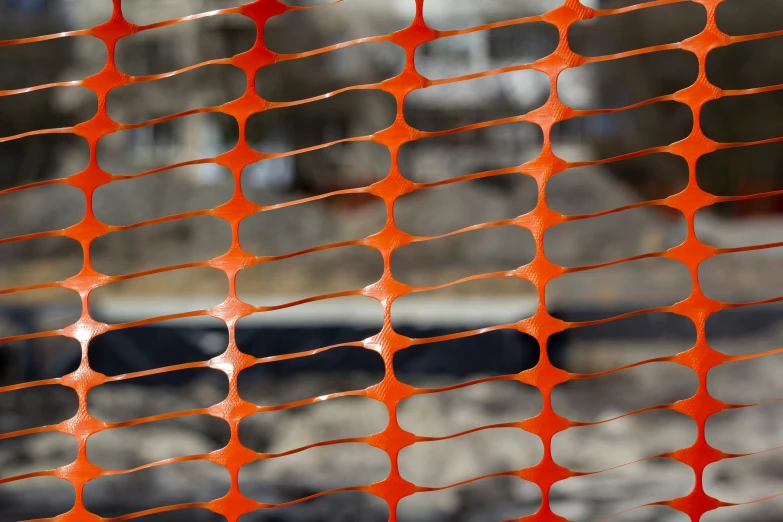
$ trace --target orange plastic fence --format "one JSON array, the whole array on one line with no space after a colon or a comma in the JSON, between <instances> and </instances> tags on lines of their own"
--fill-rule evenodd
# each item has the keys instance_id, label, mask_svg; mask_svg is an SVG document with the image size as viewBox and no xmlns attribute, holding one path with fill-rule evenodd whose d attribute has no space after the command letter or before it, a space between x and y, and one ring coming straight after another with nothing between
<instances>
[{"instance_id":1,"label":"orange plastic fence","mask_svg":"<svg viewBox=\"0 0 783 522\"><path fill-rule=\"evenodd\" d=\"M700 110L706 102L725 96L738 96L780 89L783 85L754 89L724 91L709 83L704 69L709 51L733 43L783 35L783 31L732 37L718 29L714 16L721 0L692 0L707 9L707 23L699 34L682 42L639 49L607 56L583 57L570 50L567 35L570 26L578 21L688 0L658 0L619 9L594 10L573 0L543 15L504 21L456 31L435 31L424 22L422 0L416 0L417 14L411 26L392 34L362 39L299 54L277 54L267 49L263 38L265 21L288 11L324 7L292 7L274 0L258 0L242 6L141 26L130 23L122 17L121 0L115 0L111 20L90 29L0 42L7 46L87 34L104 41L109 55L102 71L83 80L0 92L1 97L61 85L81 85L94 91L100 103L94 118L70 128L38 130L0 139L6 141L44 133L73 133L88 140L91 154L89 167L70 177L6 189L6 193L44 184L66 183L82 190L88 204L82 221L66 229L2 239L2 243L58 235L75 239L83 246L84 266L78 274L61 282L2 290L5 294L38 288L63 287L81 295L82 315L77 322L61 330L4 338L3 342L47 336L67 336L81 342L82 358L78 370L61 378L6 386L0 392L54 383L75 389L79 398L78 413L61 424L2 434L1 439L37 432L57 431L71 435L79 442L77 460L58 469L2 479L2 483L45 474L65 479L75 486L76 502L72 509L54 520L71 521L101 520L84 507L82 494L85 483L108 473L88 460L85 446L90 435L118 426L92 417L87 406L87 391L106 382L195 367L209 367L226 373L230 384L227 399L208 408L137 419L121 425L136 424L200 412L224 419L231 427L231 441L221 450L194 457L217 463L229 470L232 482L229 494L209 502L168 506L127 515L123 519L194 506L206 508L235 521L247 512L276 506L250 500L238 488L238 471L246 463L275 456L257 453L241 445L237 429L242 418L267 409L244 400L237 391L237 376L246 368L279 358L256 359L240 351L235 342L235 325L240 318L273 309L246 304L237 297L236 278L238 270L275 259L245 253L239 241L239 224L247 216L274 208L254 204L242 195L240 179L243 168L260 160L327 147L337 142L283 154L262 154L251 148L245 137L245 123L252 114L321 99L350 89L371 88L391 93L397 101L397 118L391 126L377 134L340 141L374 141L389 148L393 162L384 180L349 192L370 194L385 201L388 217L384 230L356 242L376 249L384 256L383 278L361 290L318 296L306 301L361 294L378 300L385 310L383 330L357 344L382 355L386 371L382 382L366 389L327 396L360 395L382 402L388 409L390 421L383 431L361 440L388 453L392 469L384 481L351 489L369 492L387 502L393 522L400 499L425 489L401 478L396 461L401 449L425 439L402 429L395 420L399 401L424 391L398 381L391 362L396 352L418 344L473 335L492 329L515 329L535 337L543 350L535 368L498 379L513 379L539 388L544 400L540 414L510 425L539 436L545 453L537 465L508 473L539 485L543 498L539 511L522 520L539 521L565 520L551 511L549 491L554 483L579 474L555 463L550 450L553 435L574 426L589 424L573 422L553 412L550 398L553 387L566 381L585 377L553 367L547 356L547 340L556 332L596 323L567 323L552 317L544 305L547 282L564 274L606 265L566 268L548 261L542 246L545 230L570 219L584 219L643 205L665 206L683 213L689 227L686 241L671 249L642 257L663 257L683 263L690 271L694 288L688 298L674 305L631 313L667 311L689 318L696 326L697 340L692 349L665 359L689 367L699 376L699 389L691 398L662 406L692 417L699 430L694 445L655 457L669 457L692 467L696 478L694 490L686 496L652 504L670 506L697 521L708 511L728 505L704 493L702 474L708 464L740 455L722 453L705 440L705 422L709 416L726 409L751 405L722 403L707 392L707 373L712 367L741 358L722 354L710 348L705 337L705 320L722 309L753 304L730 305L706 297L700 289L697 270L701 262L719 253L760 248L718 249L700 242L694 231L694 213L716 202L766 196L717 197L699 188L694 170L699 157L719 149L763 143L718 143L705 136L700 127ZM513 220L479 225L485 227L512 224L531 231L537 246L536 256L527 266L490 276L526 279L535 285L540 302L534 315L521 321L434 339L414 339L397 334L391 325L391 305L399 296L428 289L405 285L394 278L390 266L391 253L402 245L427 239L405 233L395 226L393 211L396 198L424 187L405 178L398 169L397 154L402 144L418 139L512 121L532 122L542 129L545 143L539 157L514 169L473 174L437 183L442 184L511 172L534 178L539 189L536 209ZM235 117L240 129L238 146L223 155L186 164L213 162L231 169L236 186L229 202L207 211L186 214L218 216L230 224L234 237L229 251L207 262L186 266L210 266L226 272L231 287L225 301L214 308L124 324L106 324L91 318L87 302L92 290L117 280L182 268L178 265L125 276L107 276L92 269L89 246L97 237L126 227L104 225L92 212L92 197L96 188L120 178L99 168L95 150L101 137L119 130L156 123L198 112L219 112ZM692 109L694 123L690 135L683 141L596 162L569 163L553 154L549 134L556 123L578 116L626 110L574 110L559 101L556 79L567 67L678 48L693 53L699 60L699 75L692 85L673 94L638 103L632 107L674 99ZM237 13L255 21L258 39L249 51L210 63L232 64L246 73L247 89L241 97L224 105L188 111L130 126L113 121L106 112L106 97L112 89L133 83L153 81L168 75L130 76L117 69L114 50L119 39L135 33L202 17ZM586 216L564 216L546 206L547 179L569 168L654 153L665 152L683 157L690 167L689 183L683 191L670 197ZM422 132L407 124L403 114L403 99L414 90L513 70L532 69L548 75L551 86L549 100L541 107L524 115L438 132ZM112 377L94 371L88 362L90 340L106 332L170 319L202 315L218 318L226 322L231 340L224 352L208 361ZM262 99L255 90L256 73L263 66L334 50L361 41L390 41L404 49L407 63L400 75L377 84L350 87L311 99L282 103ZM558 28L560 40L555 52L530 64L513 66L456 78L429 80L416 71L413 54L418 45L440 38L500 26L544 21ZM176 215L132 225L138 226L185 217ZM316 398L286 405L290 408L324 399ZM182 165L177 163L139 176ZM315 352L293 355L303 358Z\"/></svg>"}]
</instances>

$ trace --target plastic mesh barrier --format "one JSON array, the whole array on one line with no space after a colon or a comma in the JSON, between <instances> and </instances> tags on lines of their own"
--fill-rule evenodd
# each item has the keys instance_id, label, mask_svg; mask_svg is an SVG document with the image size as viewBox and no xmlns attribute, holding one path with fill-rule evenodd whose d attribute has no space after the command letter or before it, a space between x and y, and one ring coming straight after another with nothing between
<instances>
[{"instance_id":1,"label":"plastic mesh barrier","mask_svg":"<svg viewBox=\"0 0 783 522\"><path fill-rule=\"evenodd\" d=\"M69 228L2 239L3 244L51 235L76 239L84 250L84 266L78 274L61 282L2 290L6 294L35 289L61 287L79 293L83 311L78 321L64 329L0 339L5 342L48 336L67 336L80 342L83 354L78 370L61 378L6 386L0 392L52 384L73 388L79 396L78 413L60 424L1 434L0 439L57 430L78 440L78 457L71 464L49 471L4 478L0 484L36 476L55 476L69 481L76 490L75 506L55 519L66 521L102 520L84 507L83 490L86 483L110 472L89 461L85 447L90 436L107 429L185 415L206 414L222 419L231 427L231 442L213 453L166 461L202 459L227 468L232 481L229 494L211 501L168 506L127 515L123 519L190 507L206 508L236 522L244 513L280 506L257 502L241 493L238 483L239 469L250 462L277 457L252 451L240 443L237 426L244 417L278 407L260 407L241 398L236 380L243 369L277 360L281 357L258 359L239 351L235 341L236 323L244 317L282 307L251 306L237 297L236 274L244 268L278 258L249 255L239 242L240 221L256 213L307 201L301 200L274 206L260 206L244 198L240 187L243 168L260 160L304 152L340 143L334 142L282 154L261 154L249 146L244 128L251 114L311 102L354 89L377 89L393 95L397 103L397 118L391 126L374 134L339 141L373 141L389 148L393 164L387 176L375 184L339 193L363 193L384 200L388 217L383 231L352 243L374 247L384 258L383 278L360 290L318 296L304 301L322 300L349 295L364 295L378 300L384 308L384 326L380 333L354 344L379 353L385 364L385 378L376 386L283 405L288 408L347 395L366 396L387 406L390 420L384 431L359 440L384 451L392 462L389 476L377 483L347 489L368 492L386 501L394 522L399 501L413 493L443 488L423 488L401 478L397 463L401 449L427 439L400 428L395 413L401 400L426 391L401 383L394 375L392 360L395 353L415 345L474 335L490 330L515 329L535 337L541 348L541 358L533 369L495 379L515 380L536 387L543 395L543 408L537 416L507 426L533 433L541 439L545 454L537 465L507 473L536 484L543 494L540 509L523 520L564 520L550 508L550 489L556 482L585 473L571 471L553 462L550 441L556 433L587 423L576 423L553 412L550 395L556 385L586 376L557 369L547 357L547 340L562 330L615 320L623 316L587 323L568 323L551 316L545 305L546 283L566 273L587 270L611 264L565 268L548 260L543 248L546 229L569 220L586 219L645 205L665 206L682 213L688 224L687 240L674 248L640 257L664 257L684 264L691 273L693 287L689 298L673 305L631 313L670 312L689 318L697 329L697 342L688 351L661 359L686 366L698 374L699 389L691 398L662 406L693 418L699 433L694 445L655 457L669 457L694 469L696 487L687 496L654 503L680 511L696 522L707 512L728 505L706 494L701 480L706 466L722 459L742 456L718 451L705 441L705 424L709 416L730 408L745 408L750 404L726 404L709 395L706 376L711 368L730 361L768 355L781 350L749 356L728 356L711 349L705 338L705 323L710 316L726 308L760 303L728 304L708 298L701 291L697 273L700 263L716 254L781 246L776 244L722 250L702 243L694 232L694 214L713 203L775 195L783 191L739 197L717 197L701 189L696 180L696 162L703 156L718 149L781 141L783 137L749 143L719 143L706 137L700 127L700 112L705 103L726 96L738 96L782 89L783 85L743 90L722 90L709 83L705 70L706 57L712 49L734 43L783 35L783 31L732 37L717 29L715 12L722 0L692 0L706 8L707 22L701 33L684 41L605 56L583 57L570 50L567 35L570 26L579 21L689 0L659 0L617 9L595 10L572 0L546 14L451 31L435 31L424 22L422 0L416 0L417 14L411 26L392 34L365 38L360 41L389 41L405 49L406 66L399 75L376 84L352 86L333 93L295 102L271 102L256 93L256 71L278 61L293 60L356 44L358 40L299 54L275 54L265 47L263 30L266 20L291 10L323 8L287 6L275 0L260 0L240 6L139 27L123 19L120 0L115 0L111 20L91 29L0 42L4 46L87 34L104 41L109 54L103 70L83 80L0 92L1 97L62 85L81 85L96 93L100 107L92 119L70 128L37 130L0 139L7 142L35 134L72 133L87 139L91 153L89 166L73 176L6 189L7 193L45 184L68 184L81 190L88 204L83 220ZM394 279L390 265L392 251L406 244L431 239L407 234L396 227L392 210L397 197L426 187L510 173L531 177L538 185L538 202L535 209L512 220L480 224L473 228L513 225L529 230L537 244L535 260L517 270L466 278L501 277L526 279L536 286L539 302L535 315L521 321L434 339L418 339L401 336L391 326L391 307L396 298L429 288L408 286ZM234 235L230 250L208 261L119 276L105 275L94 270L90 258L90 243L109 232L181 218L187 215L175 215L126 226L110 226L95 218L91 203L96 188L120 178L101 169L95 157L98 141L109 133L202 112L221 112L234 118L240 127L238 145L224 155L185 164L215 162L231 170L236 188L230 201L215 208L186 214L216 216L228 222ZM258 29L257 41L248 52L206 63L230 64L246 73L247 89L241 97L223 105L192 110L135 125L121 124L107 116L106 98L111 89L134 83L154 81L169 75L130 76L117 69L114 50L121 37L198 18L237 13L252 20ZM546 202L547 180L571 167L614 161L664 151L685 158L691 171L687 188L673 196L590 215L566 216L550 209ZM407 124L403 114L404 98L414 90L527 68L547 74L552 87L545 105L524 115L437 132L423 132ZM396 166L399 147L414 140L509 122L531 122L543 131L543 150L537 158L516 168L484 172L428 184L415 183L405 178ZM576 111L559 101L557 77L569 67L672 49L687 50L699 59L699 75L692 85L675 93L617 109ZM230 341L224 352L205 362L163 368L110 378L92 369L88 359L91 340L109 331L191 316L211 316L226 322ZM682 141L601 161L570 163L553 154L550 137L554 124L580 116L620 111L666 100L688 105L694 115L691 134ZM177 269L187 266L208 266L224 271L229 280L229 294L221 304L209 309L124 324L105 324L92 318L87 304L91 291L115 281ZM514 24L545 22L556 27L561 38L554 52L530 64L512 66L456 78L429 80L416 71L413 55L418 45L443 37ZM223 371L230 381L227 399L208 408L115 423L103 422L91 416L87 406L88 390L107 382L195 367L207 367ZM308 357L316 352L310 351L285 357ZM178 163L139 176L183 165ZM343 245L334 244L316 248L327 249ZM317 446L346 441L327 441Z\"/></svg>"}]
</instances>

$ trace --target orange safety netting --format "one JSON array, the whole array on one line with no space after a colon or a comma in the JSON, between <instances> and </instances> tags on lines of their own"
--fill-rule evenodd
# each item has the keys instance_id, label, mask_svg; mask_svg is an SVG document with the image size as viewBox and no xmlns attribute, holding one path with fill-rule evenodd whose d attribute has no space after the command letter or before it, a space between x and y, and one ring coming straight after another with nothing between
<instances>
[{"instance_id":1,"label":"orange safety netting","mask_svg":"<svg viewBox=\"0 0 783 522\"><path fill-rule=\"evenodd\" d=\"M377 134L339 141L372 141L388 147L393 161L387 176L373 185L341 192L369 194L384 200L388 215L384 230L357 242L378 250L384 258L383 278L361 290L313 297L306 302L348 295L366 295L379 301L384 309L384 328L360 344L382 356L386 371L382 382L366 389L326 396L361 395L384 403L391 419L383 431L360 440L384 451L391 461L391 473L379 483L347 489L369 492L387 502L393 522L401 499L417 492L438 489L420 487L402 478L396 465L401 449L426 439L400 428L395 417L399 401L424 391L398 381L391 362L396 352L433 339L413 339L396 333L391 324L391 305L398 297L425 290L395 281L389 263L395 248L423 239L397 229L393 213L395 199L423 187L405 178L398 169L397 154L402 144L422 138L513 121L537 124L544 133L543 150L537 158L511 170L535 180L539 190L536 208L510 222L531 232L536 241L536 256L529 264L496 276L523 278L536 286L539 302L535 315L519 322L442 337L437 341L473 335L492 329L516 329L535 338L541 347L541 358L533 369L499 379L515 379L539 389L543 397L543 408L537 416L510 425L540 437L545 453L538 465L508 473L539 485L543 499L539 510L524 520L548 521L565 520L550 509L550 489L554 483L579 474L555 463L550 450L554 434L581 424L556 415L551 405L551 392L558 384L583 377L554 367L547 356L547 340L565 329L614 320L619 317L588 323L568 323L551 316L545 305L546 283L566 273L598 267L565 268L548 260L543 249L545 230L570 219L584 219L643 205L662 205L683 213L688 225L687 239L676 247L649 255L679 261L689 269L694 287L688 298L673 305L632 313L669 312L689 318L696 327L697 341L690 350L664 359L691 368L699 377L698 391L688 399L663 406L693 418L699 430L694 445L655 457L669 457L692 467L696 478L694 490L684 497L654 503L686 513L694 522L711 510L730 505L705 494L702 481L704 467L721 459L740 456L721 452L707 444L704 427L708 417L726 409L750 406L724 403L711 396L706 386L709 369L737 358L714 351L705 339L705 323L711 315L731 306L704 296L696 273L701 262L717 254L745 249L718 249L702 243L694 232L695 211L715 203L739 198L713 196L700 188L695 175L698 158L718 149L762 143L718 143L702 134L699 115L704 103L725 96L740 96L783 87L724 91L709 83L704 67L708 53L715 48L738 42L783 35L783 31L732 37L717 29L714 12L722 0L691 0L706 7L707 23L698 35L681 42L591 58L581 56L570 50L567 35L570 26L578 21L687 0L659 0L620 9L595 10L572 0L543 15L492 23L463 30L439 31L430 28L423 19L423 0L416 0L417 14L412 25L395 33L360 40L391 42L405 49L407 63L400 75L377 84L348 87L377 89L395 96L398 116L391 126ZM120 0L115 0L111 20L90 29L0 42L11 45L86 34L104 41L109 53L103 70L85 80L0 92L1 97L59 85L81 85L96 93L100 106L92 119L70 128L39 130L0 139L6 141L43 133L72 133L87 139L91 153L89 167L70 177L6 189L2 193L26 189L34 185L64 183L80 189L88 202L84 219L67 229L2 239L3 243L59 234L76 240L83 246L84 266L78 274L61 282L2 290L5 294L38 288L63 287L81 295L82 311L79 321L61 330L4 338L0 343L45 336L65 336L78 340L83 350L79 369L63 377L0 388L0 392L54 383L74 389L79 397L78 413L60 424L3 434L0 439L45 431L60 431L78 440L78 457L71 464L49 471L2 479L0 483L47 474L67 480L76 488L76 505L55 520L82 521L103 519L84 508L83 485L108 473L88 460L85 446L90 435L118 426L92 417L87 406L87 391L106 382L181 369L182 365L109 378L89 367L90 340L106 332L180 317L211 316L226 322L230 341L224 352L207 361L184 366L216 368L227 375L230 384L227 398L212 407L129 421L122 426L201 412L224 420L231 428L231 441L221 450L195 457L217 463L229 470L232 484L226 496L207 502L163 507L127 515L123 519L187 507L205 507L235 522L247 512L276 506L249 499L238 488L239 468L255 460L276 457L247 449L238 438L238 425L244 417L273 408L256 406L240 397L237 387L238 374L246 368L280 358L257 359L240 351L235 342L235 327L240 318L272 309L248 304L237 298L236 277L240 269L271 260L244 252L239 240L239 223L248 216L274 208L258 205L243 197L240 180L243 168L260 160L331 146L338 141L284 154L261 154L249 146L244 127L251 114L325 98L335 93L290 103L271 102L256 93L256 71L278 61L302 58L360 42L354 41L299 54L277 54L265 48L263 27L268 19L288 11L323 7L292 7L274 0L257 0L243 6L142 26L124 20ZM242 97L223 105L177 114L139 124L148 125L196 112L220 112L234 117L239 124L239 144L227 153L197 162L214 162L231 170L236 187L229 202L204 212L190 213L217 216L230 224L233 235L231 250L207 262L194 264L223 270L229 279L229 293L223 303L210 309L122 324L105 324L92 318L87 304L92 290L121 279L180 268L172 267L122 276L105 276L92 268L89 245L98 237L128 227L110 226L95 218L91 204L95 189L118 178L99 167L95 151L102 136L139 125L120 124L107 116L106 101L109 90L129 84L156 80L168 75L136 77L122 73L115 65L115 46L120 39L138 32L198 18L234 13L254 20L258 36L251 50L213 63L231 64L245 72L248 86ZM569 163L553 154L550 137L554 124L578 116L626 110L573 110L559 100L556 79L567 67L677 48L693 53L699 61L699 77L690 87L634 106L669 100L685 104L693 110L693 130L683 141L599 162L664 151L685 158L690 168L689 184L683 191L670 197L587 216L569 217L549 209L545 198L548 179L569 168L598 162ZM421 132L406 123L403 113L404 98L414 90L508 71L530 69L547 74L552 89L545 105L524 115L440 132ZM543 21L558 28L559 46L549 55L531 63L455 78L431 81L417 72L413 55L418 45L443 37L502 26ZM440 183L447 183L507 172L475 173ZM321 397L284 405L289 408L325 399ZM137 226L184 217L176 215L133 225Z\"/></svg>"}]
</instances>

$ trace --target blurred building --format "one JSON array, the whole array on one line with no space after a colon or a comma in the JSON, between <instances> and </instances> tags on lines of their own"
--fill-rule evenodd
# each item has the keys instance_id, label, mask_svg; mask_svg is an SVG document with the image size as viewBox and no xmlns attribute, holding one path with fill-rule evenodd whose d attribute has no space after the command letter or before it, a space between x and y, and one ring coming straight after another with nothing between
<instances>
[{"instance_id":1,"label":"blurred building","mask_svg":"<svg viewBox=\"0 0 783 522\"><path fill-rule=\"evenodd\" d=\"M421 130L441 130L525 113L545 102L550 87L544 74L525 70L485 76L479 73L535 60L552 52L558 40L555 30L543 22L509 26L443 38L421 46L416 53L417 69L431 80L477 74L476 78L415 91L406 100L405 119ZM393 100L381 91L350 91L325 99L252 116L247 131L251 145L265 152L288 151L375 132L389 125L396 112ZM271 204L373 183L389 172L388 150L372 142L332 147L248 166L243 176L244 194L257 203ZM440 234L478 223L514 217L531 209L537 197L535 187L520 175L506 175L423 190L402 197L394 211L401 228L419 235ZM185 116L108 135L99 143L98 162L111 173L133 174L187 160L212 157L234 146L238 132L233 119L218 112ZM238 14L207 17L137 33L118 42L117 63L122 71L138 76L162 74L248 50L256 39L254 23ZM401 171L416 182L429 182L487 170L517 166L537 155L541 145L540 130L532 124L513 123L419 140L403 146L399 158ZM320 244L364 237L384 226L385 210L374 197L331 197L243 222L242 244L257 254L293 252ZM219 205L232 195L233 183L225 169L209 163L100 187L94 203L99 218L116 225ZM665 153L591 169L589 176L574 169L551 180L547 196L554 208L565 213L590 213L678 192L688 179L683 162ZM259 70L255 87L265 99L291 101L321 95L347 86L378 82L396 75L404 64L401 50L389 42L374 42L278 63ZM623 59L566 70L557 86L564 101L576 108L618 107L688 86L692 65L680 51ZM349 1L313 10L293 11L267 22L264 41L277 53L299 53L366 36L391 33L411 23L415 2ZM608 157L683 138L693 124L676 103L670 101L631 111L579 118L557 125L553 134L557 154L572 160ZM547 251L558 262L571 267L665 248L681 241L681 221L655 209L640 209L590 222L588 227L564 226L553 232ZM181 112L225 103L241 95L246 86L242 72L228 65L211 64L169 77L114 89L108 98L108 113L119 122L139 123ZM194 218L107 236L94 244L94 255L116 260L115 271L128 273L148 268L145 249L156 252L154 267L218 256L226 230ZM569 43L581 53L595 55L685 38L700 30L698 6L676 3L583 22L575 25ZM396 257L401 272L410 267L412 279L426 285L432 272L453 279L472 273L514 268L532 255L532 243L479 232L481 249L471 234L455 236L451 244ZM527 3L426 0L424 14L428 24L442 31L539 14L553 7L548 0ZM123 5L125 17L137 24L146 24L242 3L205 0L158 2L137 0ZM302 261L295 276L274 278L251 291L290 293L324 290L318 271L337 272L346 266L345 255ZM64 39L61 78L80 78L99 70L105 57L92 37ZM60 218L67 198L31 206L26 191L14 194L14 204L43 230L68 226ZM64 2L69 29L97 25L110 17L111 2ZM82 121L95 112L88 98L75 96L76 88L40 92L52 98L50 114L77 114ZM54 150L51 165L43 165L26 180L77 173L85 151L74 147ZM775 185L778 148L752 156L769 188ZM720 180L727 164L737 171L737 160L716 161L710 156L700 163L705 182ZM704 232L715 245L731 244L723 232L730 228L704 218ZM351 274L375 274L366 263L355 261ZM774 223L756 229L760 240L775 234ZM51 125L42 116L39 128Z\"/></svg>"},{"instance_id":2,"label":"blurred building","mask_svg":"<svg viewBox=\"0 0 783 522\"><path fill-rule=\"evenodd\" d=\"M434 131L523 114L545 102L550 87L544 74L525 70L482 76L483 72L533 61L552 52L557 42L556 30L543 22L508 26L443 38L420 46L416 54L417 69L430 79L476 77L412 92L406 100L405 118L418 129ZM393 98L378 90L350 91L304 104L272 110L250 117L247 132L251 145L265 152L289 151L376 132L389 125L397 112ZM250 165L243 174L243 189L248 198L264 205L373 184L388 172L390 161L385 147L369 142L340 145ZM359 194L325 199L253 216L243 223L241 242L248 251L261 255L285 254L323 244L366 237L383 227L387 211L377 198ZM399 227L415 235L438 235L483 222L512 218L532 209L538 196L532 180L513 174L419 190L400 199L394 210ZM541 131L533 124L512 123L418 140L400 149L400 170L415 182L432 182L493 169L514 167L536 157L541 147ZM108 135L99 142L98 160L110 173L134 174L188 160L213 157L233 147L238 133L234 119L218 112L185 116ZM143 31L119 41L116 61L122 71L137 76L166 73L246 51L256 39L253 21L239 15L219 15ZM687 164L669 154L655 154L590 169L573 169L552 178L547 189L550 206L567 214L586 214L676 193L687 181ZM213 208L231 197L233 182L224 168L209 163L101 186L94 199L97 217L111 224L128 224L191 210ZM381 82L402 70L402 50L389 42L366 42L261 68L255 81L259 94L268 100L291 101L315 97L349 86ZM547 254L563 266L579 266L665 249L683 239L682 218L651 207L560 226L548 233ZM564 72L557 87L563 100L575 108L620 107L687 87L694 67L685 51L668 51L579 67ZM558 125L552 134L556 153L572 161L608 157L682 139L691 130L690 111L674 101L616 113L576 118ZM358 38L394 32L407 26L414 16L414 2L348 1L313 10L293 11L270 20L265 27L265 44L278 53L299 53ZM189 218L105 236L92 246L97 269L112 273L131 273L154 267L207 259L224 252L228 234L219 219ZM108 113L119 122L137 123L227 102L242 95L247 83L241 71L228 65L209 64L172 76L117 88L108 95ZM533 242L485 230L401 250L395 261L394 274L420 285L445 282L472 274L513 269L533 257ZM598 55L683 39L701 30L699 4L673 4L580 22L568 36L572 48L586 55ZM251 292L290 294L330 292L339 272L347 288L361 287L377 278L377 267L363 257L338 250L297 258L293 269L276 262L277 277L253 277L242 283ZM553 7L548 0L527 3L426 0L424 15L429 25L444 31L539 14ZM699 163L700 183L730 190L742 165L752 165L759 175L741 177L748 191L776 188L779 143L746 158L709 156ZM38 231L64 227L74 223L60 218L71 209L77 221L81 208L62 196L48 200L25 190L5 198L25 220L36 221ZM127 20L144 25L241 3L209 1L156 2L139 0L123 5ZM100 69L105 57L94 37L65 38L58 79L84 77ZM88 120L95 104L73 87L39 91L51 98L36 121L39 128L59 124L58 115L73 114ZM22 153L28 157L53 156L49 163L25 170L26 181L78 172L86 151L67 146L47 154ZM69 28L87 28L107 20L111 13L111 2L62 2ZM708 212L699 215L701 236L718 246L730 246L739 232ZM772 133L778 120L720 107L712 122L747 116L745 125ZM599 284L608 302L653 294L626 292L622 278ZM185 275L179 285L175 272L165 282L182 292L218 290L204 280L194 289ZM777 220L754 227L754 242L775 242ZM51 258L51 250L33 252L20 244L11 259ZM561 292L576 302L593 299L597 290L588 284L582 292ZM488 284L470 293L519 292L505 283ZM737 66L730 60L709 70L718 82ZM772 267L759 254L756 285ZM4 236L15 235L13 222L1 226ZM775 71L769 68L759 82L772 82ZM656 290L677 288L648 280ZM46 80L31 77L29 85Z\"/></svg>"},{"instance_id":3,"label":"blurred building","mask_svg":"<svg viewBox=\"0 0 783 522\"><path fill-rule=\"evenodd\" d=\"M429 130L524 113L544 102L550 89L545 75L524 70L415 92L406 106L406 116L413 125ZM161 74L209 59L225 57L248 50L256 36L252 21L237 15L212 17L139 33L121 41L116 54L119 67L133 75ZM111 172L135 173L193 158L216 155L233 145L237 131L221 118L209 115L171 120L121 133L117 138L109 137L101 153ZM421 47L416 57L418 70L432 79L454 77L532 61L549 53L557 43L557 33L545 24L524 24L445 38ZM269 21L265 30L267 45L274 50L308 50L350 39L359 27L363 34L385 34L404 27L412 20L414 1L406 2L348 2L307 13L294 12ZM333 85L348 86L389 78L402 69L404 56L395 45L358 44L355 50L341 50L271 68L276 72L258 78L260 94L272 100L302 90L306 78L308 94L329 92ZM244 91L244 78L209 66L173 78L119 89L109 99L109 113L120 122L140 122L172 113L174 107L193 108L230 101ZM298 148L347 136L353 127L380 129L388 123L389 103L378 103L379 98L345 93L323 110L315 103L304 106L295 119L282 117L249 132L259 149L272 151ZM498 162L498 154L520 147L534 149L541 138L532 126L520 134L506 126L489 133L474 133L469 137L453 136L416 152L412 169L420 170L417 161L427 164L426 155L444 158L457 151L480 169ZM266 179L271 187L320 192L317 180L328 179L335 189L341 186L340 176L350 177L356 162L346 157L309 166L306 158L295 157L272 167L261 164L249 167L246 179L262 188ZM424 10L428 23L437 28L468 27L491 21L528 16L546 11L548 2L542 0L521 6L499 1L488 6L442 0L429 0ZM238 4L203 1L181 2L134 2L124 6L126 18L137 23L147 23ZM90 4L90 9L75 1L71 14L77 26L86 27L102 22L110 14L108 2ZM88 63L92 49L76 45L74 64ZM208 182L216 178L205 165L193 181ZM585 96L589 95L588 81L575 80Z\"/></svg>"}]
</instances>

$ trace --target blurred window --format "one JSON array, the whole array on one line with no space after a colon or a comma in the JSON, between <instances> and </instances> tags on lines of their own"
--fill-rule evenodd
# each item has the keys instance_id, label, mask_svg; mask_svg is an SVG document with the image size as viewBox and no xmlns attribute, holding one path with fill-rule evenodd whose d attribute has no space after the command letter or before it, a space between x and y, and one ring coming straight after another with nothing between
<instances>
[{"instance_id":1,"label":"blurred window","mask_svg":"<svg viewBox=\"0 0 783 522\"><path fill-rule=\"evenodd\" d=\"M179 124L177 120L169 120L154 125L150 125L137 128L128 133L128 147L132 149L131 156L136 158L144 162L159 159L169 160L174 154L179 135Z\"/></svg>"},{"instance_id":2,"label":"blurred window","mask_svg":"<svg viewBox=\"0 0 783 522\"><path fill-rule=\"evenodd\" d=\"M19 11L30 12L40 12L45 10L47 1L43 0L9 0L10 6L11 8Z\"/></svg>"}]
</instances>

